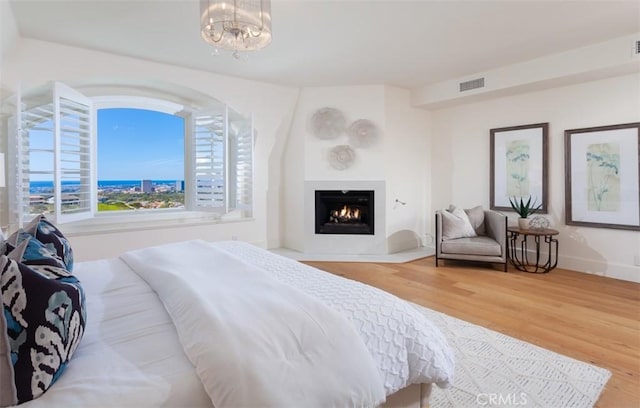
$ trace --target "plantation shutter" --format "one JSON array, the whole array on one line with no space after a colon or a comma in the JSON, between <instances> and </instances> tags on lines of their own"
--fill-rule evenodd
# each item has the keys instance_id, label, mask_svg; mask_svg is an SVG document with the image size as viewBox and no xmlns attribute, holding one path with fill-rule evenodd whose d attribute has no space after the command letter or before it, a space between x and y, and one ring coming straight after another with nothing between
<instances>
[{"instance_id":1,"label":"plantation shutter","mask_svg":"<svg viewBox=\"0 0 640 408\"><path fill-rule=\"evenodd\" d=\"M243 211L243 215L250 217L252 214L253 190L253 176L254 140L253 133L252 118L248 118L240 117L234 118L230 114L229 123L229 177L231 186L229 193L229 200L231 208Z\"/></svg>"},{"instance_id":2,"label":"plantation shutter","mask_svg":"<svg viewBox=\"0 0 640 408\"><path fill-rule=\"evenodd\" d=\"M92 176L92 164L94 136L92 102L86 97L61 83L54 83L54 101L56 148L56 181L55 185L56 219L60 223L93 217L95 206L95 181Z\"/></svg>"},{"instance_id":3,"label":"plantation shutter","mask_svg":"<svg viewBox=\"0 0 640 408\"><path fill-rule=\"evenodd\" d=\"M199 112L192 115L191 149L191 201L192 209L225 213L227 209L226 188L228 184L226 167L227 153L226 135L227 131L226 109L217 109L207 112Z\"/></svg>"},{"instance_id":4,"label":"plantation shutter","mask_svg":"<svg viewBox=\"0 0 640 408\"><path fill-rule=\"evenodd\" d=\"M57 223L61 223L92 217L95 206L95 180L93 174L93 119L94 115L90 100L82 95L61 83L53 83L53 85L24 95L18 94L16 104L16 115L10 120L11 140L9 144L10 159L16 158L10 166L9 177L15 181L14 197L10 204L13 223L20 227L36 215L42 213ZM36 190L31 192L32 183Z\"/></svg>"},{"instance_id":5,"label":"plantation shutter","mask_svg":"<svg viewBox=\"0 0 640 408\"><path fill-rule=\"evenodd\" d=\"M16 109L15 115L9 119L8 174L9 179L8 186L14 185L14 192L9 194L10 222L10 230L14 230L22 227L24 221L28 218L31 213L29 197L30 197L29 184L29 166L28 164L29 156L25 154L28 150L29 143L29 139L23 136L28 136L28 132L25 132L25 118L29 112L23 112L22 105L18 102ZM51 161L53 157L53 151L51 151ZM15 161L11 160L15 157ZM52 171L51 178L53 177Z\"/></svg>"}]
</instances>

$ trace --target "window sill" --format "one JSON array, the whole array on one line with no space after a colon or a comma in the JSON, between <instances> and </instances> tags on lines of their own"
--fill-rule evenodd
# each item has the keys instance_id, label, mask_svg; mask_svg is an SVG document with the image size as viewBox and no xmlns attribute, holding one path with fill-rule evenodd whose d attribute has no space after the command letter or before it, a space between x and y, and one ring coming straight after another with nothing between
<instances>
[{"instance_id":1,"label":"window sill","mask_svg":"<svg viewBox=\"0 0 640 408\"><path fill-rule=\"evenodd\" d=\"M185 211L176 212L168 211L169 212L155 213L149 212L137 214L100 214L91 219L67 223L60 226L66 236L70 237L138 231L208 225L253 221L253 218L243 217L238 214L233 213L221 216L221 215L207 212Z\"/></svg>"}]
</instances>

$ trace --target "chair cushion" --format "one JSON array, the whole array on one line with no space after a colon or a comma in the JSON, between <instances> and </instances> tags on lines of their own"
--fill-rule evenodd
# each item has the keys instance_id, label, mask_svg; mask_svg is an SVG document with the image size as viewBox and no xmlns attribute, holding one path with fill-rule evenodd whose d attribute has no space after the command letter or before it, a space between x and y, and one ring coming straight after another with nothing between
<instances>
[{"instance_id":1,"label":"chair cushion","mask_svg":"<svg viewBox=\"0 0 640 408\"><path fill-rule=\"evenodd\" d=\"M482 206L476 206L476 207L469 209L464 210L468 217L472 226L474 229L477 235L486 235L486 231L484 219L484 210Z\"/></svg>"},{"instance_id":2,"label":"chair cushion","mask_svg":"<svg viewBox=\"0 0 640 408\"><path fill-rule=\"evenodd\" d=\"M461 238L443 241L441 245L441 252L447 254L479 255L480 256L501 256L501 248L499 243L490 237L484 236L479 236L475 237L471 237Z\"/></svg>"}]
</instances>

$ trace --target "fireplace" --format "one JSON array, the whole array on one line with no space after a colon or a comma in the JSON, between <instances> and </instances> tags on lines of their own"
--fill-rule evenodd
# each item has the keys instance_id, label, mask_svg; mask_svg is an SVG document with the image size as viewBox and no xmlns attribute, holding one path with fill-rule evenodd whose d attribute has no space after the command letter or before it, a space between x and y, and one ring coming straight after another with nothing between
<instances>
[{"instance_id":1,"label":"fireplace","mask_svg":"<svg viewBox=\"0 0 640 408\"><path fill-rule=\"evenodd\" d=\"M315 234L344 234L367 235L374 235L374 190L315 190Z\"/></svg>"}]
</instances>

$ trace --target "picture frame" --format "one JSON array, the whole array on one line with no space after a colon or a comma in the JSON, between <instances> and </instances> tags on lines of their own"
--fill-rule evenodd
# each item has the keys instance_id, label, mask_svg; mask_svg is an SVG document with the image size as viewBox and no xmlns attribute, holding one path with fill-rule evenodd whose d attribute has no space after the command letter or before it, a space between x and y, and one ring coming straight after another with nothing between
<instances>
[{"instance_id":1,"label":"picture frame","mask_svg":"<svg viewBox=\"0 0 640 408\"><path fill-rule=\"evenodd\" d=\"M565 130L565 224L570 225L631 230L640 230L640 122L614 125Z\"/></svg>"},{"instance_id":2,"label":"picture frame","mask_svg":"<svg viewBox=\"0 0 640 408\"><path fill-rule=\"evenodd\" d=\"M510 197L522 198L526 200L531 197L533 202L540 206L537 212L542 213L547 213L548 171L548 140L549 122L490 129L490 208L494 210L504 210L513 211L509 201Z\"/></svg>"}]
</instances>

